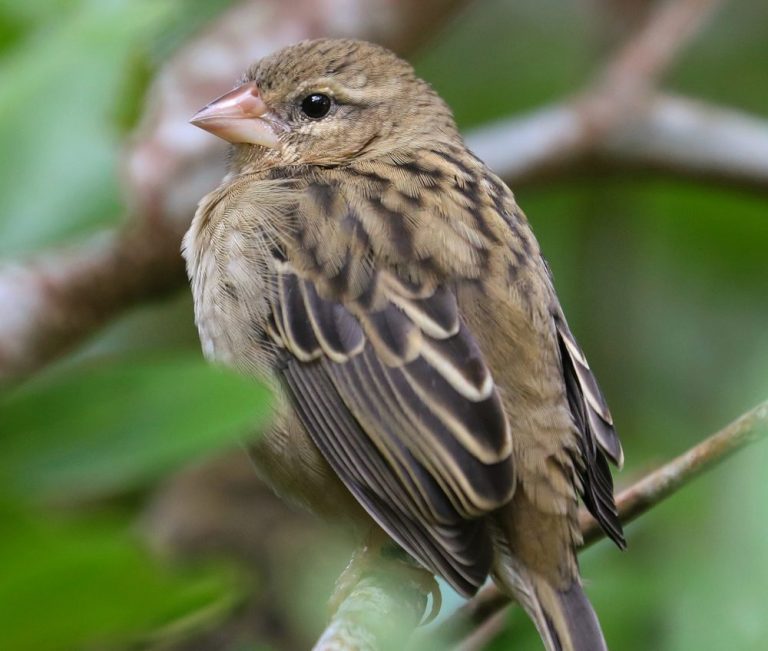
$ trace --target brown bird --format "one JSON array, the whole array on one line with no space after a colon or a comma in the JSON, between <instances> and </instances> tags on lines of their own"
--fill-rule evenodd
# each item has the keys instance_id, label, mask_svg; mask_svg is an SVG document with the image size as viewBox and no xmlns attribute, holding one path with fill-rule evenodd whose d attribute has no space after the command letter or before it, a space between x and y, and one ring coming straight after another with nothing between
<instances>
[{"instance_id":1,"label":"brown bird","mask_svg":"<svg viewBox=\"0 0 768 651\"><path fill-rule=\"evenodd\" d=\"M597 618L583 591L575 551L580 541L578 496L620 548L625 544L614 501L606 457L620 466L622 453L605 400L563 316L546 263L527 221L506 185L465 147L448 106L406 63L380 46L358 41L325 39L298 43L253 64L237 87L198 112L191 122L233 143L228 176L202 201L183 245L195 300L195 313L205 355L250 374L275 379L281 405L275 427L256 444L255 459L262 474L277 491L328 517L352 519L367 531L383 531L422 566L468 597L489 577L524 606L549 650L594 651L606 648Z\"/></svg>"}]
</instances>

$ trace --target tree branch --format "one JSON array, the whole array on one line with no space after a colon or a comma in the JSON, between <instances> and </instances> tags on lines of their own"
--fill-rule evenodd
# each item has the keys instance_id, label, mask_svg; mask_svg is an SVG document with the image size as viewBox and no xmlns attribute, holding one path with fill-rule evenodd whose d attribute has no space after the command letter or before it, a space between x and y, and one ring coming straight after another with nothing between
<instances>
[{"instance_id":1,"label":"tree branch","mask_svg":"<svg viewBox=\"0 0 768 651\"><path fill-rule=\"evenodd\" d=\"M621 128L604 135L601 140L594 142L578 161L601 164L614 170L621 168L656 170L696 179L704 178L763 191L768 190L768 121L735 110L722 108L689 99L667 95L657 95L644 101L644 108ZM575 141L583 125L578 102L565 102L539 109L525 116L505 119L472 131L466 138L469 147L495 171L514 186L550 178L576 167L576 160L563 160L556 151L560 143Z\"/></svg>"},{"instance_id":2,"label":"tree branch","mask_svg":"<svg viewBox=\"0 0 768 651\"><path fill-rule=\"evenodd\" d=\"M644 24L611 59L594 81L576 98L563 104L537 111L524 122L516 122L517 129L506 134L508 146L513 136L520 140L521 150L509 150L505 158L509 167L504 168L496 156L489 163L508 178L533 177L560 168L591 151L608 136L617 132L621 126L632 122L646 109L654 87L676 54L688 43L720 0L668 0L659 7ZM510 158L519 156L525 162L512 162Z\"/></svg>"},{"instance_id":3,"label":"tree branch","mask_svg":"<svg viewBox=\"0 0 768 651\"><path fill-rule=\"evenodd\" d=\"M40 255L24 264L4 264L0 271L0 384L26 376L68 349L78 340L102 326L116 314L140 302L149 301L179 287L184 281L183 267L179 259L179 233L162 222L136 223L118 231L104 233L76 246Z\"/></svg>"},{"instance_id":4,"label":"tree branch","mask_svg":"<svg viewBox=\"0 0 768 651\"><path fill-rule=\"evenodd\" d=\"M696 178L703 178L720 182L731 183L762 191L768 190L768 120L757 118L736 110L721 108L681 97L658 96L649 103L649 110L619 133L614 134L599 146L597 155L608 163L641 167Z\"/></svg>"}]
</instances>

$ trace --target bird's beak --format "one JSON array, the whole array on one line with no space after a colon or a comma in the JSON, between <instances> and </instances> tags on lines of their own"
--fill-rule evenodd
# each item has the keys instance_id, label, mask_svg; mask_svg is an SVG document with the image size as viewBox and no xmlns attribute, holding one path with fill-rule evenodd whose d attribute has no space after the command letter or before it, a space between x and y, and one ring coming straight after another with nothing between
<instances>
[{"instance_id":1,"label":"bird's beak","mask_svg":"<svg viewBox=\"0 0 768 651\"><path fill-rule=\"evenodd\" d=\"M250 82L242 85L216 99L195 114L190 121L190 123L232 143L246 143L268 147L276 147L278 143L278 128L274 121L265 118L268 109L255 82Z\"/></svg>"}]
</instances>

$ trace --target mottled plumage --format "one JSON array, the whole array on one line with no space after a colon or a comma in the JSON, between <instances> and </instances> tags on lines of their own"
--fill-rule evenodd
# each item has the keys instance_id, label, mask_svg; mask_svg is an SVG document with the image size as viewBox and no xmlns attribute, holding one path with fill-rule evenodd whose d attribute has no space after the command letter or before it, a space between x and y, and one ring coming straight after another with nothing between
<instances>
[{"instance_id":1,"label":"mottled plumage","mask_svg":"<svg viewBox=\"0 0 768 651\"><path fill-rule=\"evenodd\" d=\"M239 88L196 115L196 123L234 142L230 170L222 185L203 200L184 243L205 354L252 374L275 380L284 404L274 430L255 447L256 465L278 491L329 517L348 517L370 529L374 521L419 562L465 595L472 595L489 575L523 604L536 623L548 649L604 649L598 623L582 591L574 549L581 542L577 516L579 494L611 538L623 547L606 457L619 465L623 457L606 403L561 310L537 242L507 186L465 148L448 107L407 64L378 46L350 40L302 42L264 59L248 71Z\"/></svg>"}]
</instances>

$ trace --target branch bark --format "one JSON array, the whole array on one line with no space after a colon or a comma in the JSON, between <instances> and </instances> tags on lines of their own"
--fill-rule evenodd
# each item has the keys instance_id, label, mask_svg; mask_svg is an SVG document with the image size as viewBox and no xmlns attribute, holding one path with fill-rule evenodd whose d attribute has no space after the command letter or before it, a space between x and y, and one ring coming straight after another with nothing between
<instances>
[{"instance_id":1,"label":"branch bark","mask_svg":"<svg viewBox=\"0 0 768 651\"><path fill-rule=\"evenodd\" d=\"M149 301L179 287L184 281L184 272L179 260L179 232L161 221L147 220L133 223L121 230L101 234L79 245L41 255L23 264L5 264L0 270L0 384L26 376L69 349L77 341L105 324L115 315L141 302Z\"/></svg>"},{"instance_id":2,"label":"branch bark","mask_svg":"<svg viewBox=\"0 0 768 651\"><path fill-rule=\"evenodd\" d=\"M706 179L762 191L768 190L768 120L757 118L736 110L723 108L681 97L659 94L647 99L637 113L620 129L607 133L589 147L578 160L565 160L555 153L560 143L578 140L583 123L578 102L565 102L548 106L523 116L505 119L470 132L465 139L471 149L493 169L514 187L551 178L579 167L587 172L594 171L595 165L615 170L640 169L662 172L695 179Z\"/></svg>"},{"instance_id":3,"label":"branch bark","mask_svg":"<svg viewBox=\"0 0 768 651\"><path fill-rule=\"evenodd\" d=\"M669 172L679 175L737 185L764 192L768 189L768 120L757 118L736 110L718 107L680 97L661 95L652 100L646 113L600 145L596 155L606 163Z\"/></svg>"}]
</instances>

